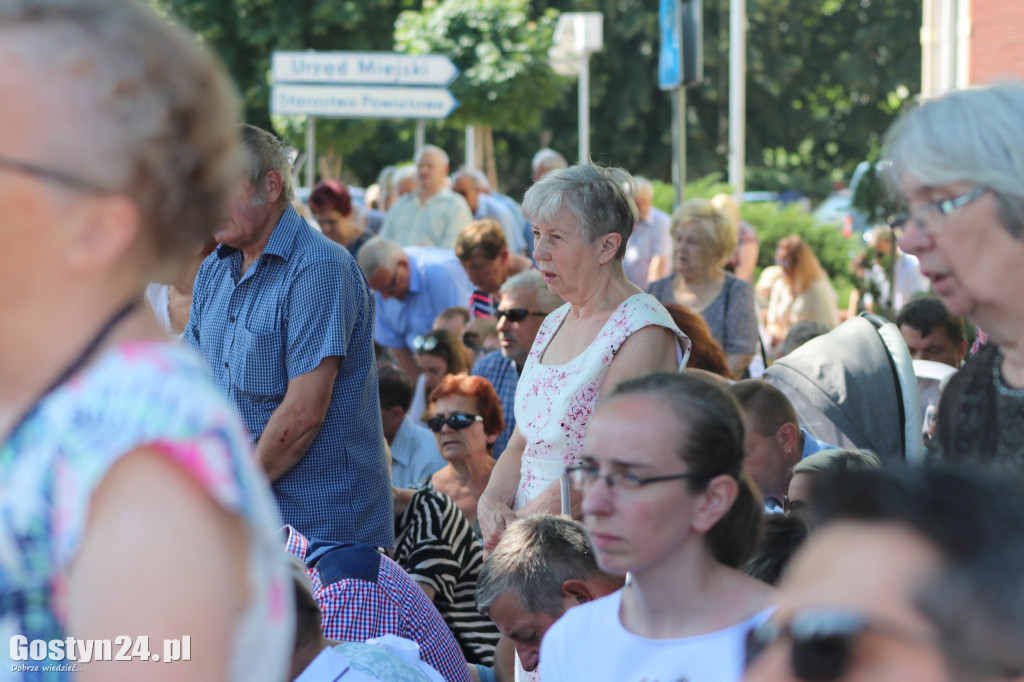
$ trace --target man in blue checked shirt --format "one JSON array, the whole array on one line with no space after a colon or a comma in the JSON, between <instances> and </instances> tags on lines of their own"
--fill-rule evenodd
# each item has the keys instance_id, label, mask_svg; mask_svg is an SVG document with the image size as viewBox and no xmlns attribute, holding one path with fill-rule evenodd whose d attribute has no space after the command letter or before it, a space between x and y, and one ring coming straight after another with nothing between
<instances>
[{"instance_id":1,"label":"man in blue checked shirt","mask_svg":"<svg viewBox=\"0 0 1024 682\"><path fill-rule=\"evenodd\" d=\"M268 474L283 520L308 537L338 542L356 541L389 548L393 542L392 498L379 410L376 368L373 350L373 301L364 277L349 253L310 227L290 205L293 195L288 147L268 132L246 124L241 131L249 168L214 235L221 245L204 261L197 276L185 342L203 354L215 382L232 398L255 442L256 456Z\"/></svg>"}]
</instances>

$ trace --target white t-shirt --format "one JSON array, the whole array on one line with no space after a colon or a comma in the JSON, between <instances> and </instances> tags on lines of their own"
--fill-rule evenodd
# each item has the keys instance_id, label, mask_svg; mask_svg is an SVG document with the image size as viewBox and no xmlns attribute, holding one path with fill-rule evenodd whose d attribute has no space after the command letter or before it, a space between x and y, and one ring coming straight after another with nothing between
<instances>
[{"instance_id":1,"label":"white t-shirt","mask_svg":"<svg viewBox=\"0 0 1024 682\"><path fill-rule=\"evenodd\" d=\"M543 680L554 682L570 682L574 680L594 682L737 682L742 676L744 665L744 645L747 632L767 620L775 607L764 610L742 622L723 630L696 636L674 639L649 639L629 632L622 626L619 616L622 590L569 610L546 632L541 649L541 671Z\"/></svg>"}]
</instances>

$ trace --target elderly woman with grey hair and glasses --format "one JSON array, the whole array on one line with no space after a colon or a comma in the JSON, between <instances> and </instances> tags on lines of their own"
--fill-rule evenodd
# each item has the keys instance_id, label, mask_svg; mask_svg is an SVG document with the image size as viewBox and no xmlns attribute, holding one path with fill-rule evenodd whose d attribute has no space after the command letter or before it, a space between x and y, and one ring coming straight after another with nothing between
<instances>
[{"instance_id":1,"label":"elderly woman with grey hair and glasses","mask_svg":"<svg viewBox=\"0 0 1024 682\"><path fill-rule=\"evenodd\" d=\"M940 404L936 443L942 456L991 463L1019 472L1024 471L1024 338L1024 156L1024 83L1017 81L949 93L907 111L888 132L889 184L908 205L909 218L905 223L900 247L919 258L921 271L950 313L969 317L988 334L991 343L977 353L951 381Z\"/></svg>"},{"instance_id":2,"label":"elderly woman with grey hair and glasses","mask_svg":"<svg viewBox=\"0 0 1024 682\"><path fill-rule=\"evenodd\" d=\"M626 379L656 370L676 370L685 364L690 341L679 331L662 304L626 279L622 263L626 245L637 218L632 178L625 171L586 164L549 172L527 191L522 210L533 225L535 261L549 289L568 302L550 314L539 329L519 380L515 404L516 428L480 499L478 513L487 548L493 548L507 524L538 512L558 512L570 502L562 500L559 480L568 465L577 464L598 397Z\"/></svg>"}]
</instances>

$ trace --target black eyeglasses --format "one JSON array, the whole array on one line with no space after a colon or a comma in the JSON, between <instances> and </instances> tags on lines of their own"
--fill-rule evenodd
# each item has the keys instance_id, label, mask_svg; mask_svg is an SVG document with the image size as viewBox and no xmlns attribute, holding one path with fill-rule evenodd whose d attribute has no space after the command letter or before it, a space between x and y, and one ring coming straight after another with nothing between
<instances>
[{"instance_id":1,"label":"black eyeglasses","mask_svg":"<svg viewBox=\"0 0 1024 682\"><path fill-rule=\"evenodd\" d=\"M858 639L870 631L915 644L936 648L947 655L952 655L973 670L984 671L1001 678L1014 677L1022 673L1018 668L990 661L982 661L972 654L961 651L931 634L912 631L901 625L869 619L858 613L844 609L811 608L796 612L787 624L770 620L748 632L746 643L746 663L748 667L768 647L785 638L791 642L790 659L791 672L796 678L805 682L829 682L840 679L848 673Z\"/></svg>"},{"instance_id":2,"label":"black eyeglasses","mask_svg":"<svg viewBox=\"0 0 1024 682\"><path fill-rule=\"evenodd\" d=\"M420 351L420 350L429 352L433 350L437 347L439 342L437 336L427 335L417 335L413 341L413 346L415 350Z\"/></svg>"},{"instance_id":3,"label":"black eyeglasses","mask_svg":"<svg viewBox=\"0 0 1024 682\"><path fill-rule=\"evenodd\" d=\"M504 310L500 309L495 310L495 314L496 320L500 322L501 318L507 318L510 323L518 323L523 321L529 316L537 316L546 317L548 313L533 311L523 308L513 308Z\"/></svg>"},{"instance_id":4,"label":"black eyeglasses","mask_svg":"<svg viewBox=\"0 0 1024 682\"><path fill-rule=\"evenodd\" d=\"M664 481L682 479L704 479L709 478L708 474L696 472L685 472L669 475L646 477L641 477L631 473L614 470L605 474L600 474L600 469L595 463L582 463L567 467L567 472L573 485L579 488L589 488L595 484L597 480L603 478L609 488L619 488L623 490L635 490L647 485Z\"/></svg>"},{"instance_id":5,"label":"black eyeglasses","mask_svg":"<svg viewBox=\"0 0 1024 682\"><path fill-rule=\"evenodd\" d=\"M104 193L109 191L92 182L63 171L48 168L33 163L4 156L0 156L0 167L13 171L57 183L77 190L95 193Z\"/></svg>"},{"instance_id":6,"label":"black eyeglasses","mask_svg":"<svg viewBox=\"0 0 1024 682\"><path fill-rule=\"evenodd\" d=\"M445 423L453 430L462 430L468 428L474 423L484 421L482 416L466 413L454 413L446 417L442 416L436 416L427 420L428 427L435 433L440 433Z\"/></svg>"}]
</instances>

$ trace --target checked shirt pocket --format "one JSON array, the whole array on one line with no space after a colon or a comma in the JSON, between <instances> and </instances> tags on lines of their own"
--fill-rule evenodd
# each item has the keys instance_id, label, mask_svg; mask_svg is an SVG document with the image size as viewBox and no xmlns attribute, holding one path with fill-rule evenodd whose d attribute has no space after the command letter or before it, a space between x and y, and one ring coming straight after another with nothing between
<instances>
[{"instance_id":1,"label":"checked shirt pocket","mask_svg":"<svg viewBox=\"0 0 1024 682\"><path fill-rule=\"evenodd\" d=\"M284 355L284 342L281 330L276 330L260 334L256 334L240 326L232 364L240 371L233 373L233 381L241 392L249 395L252 399L275 403L274 407L283 399L287 389L288 381Z\"/></svg>"}]
</instances>

